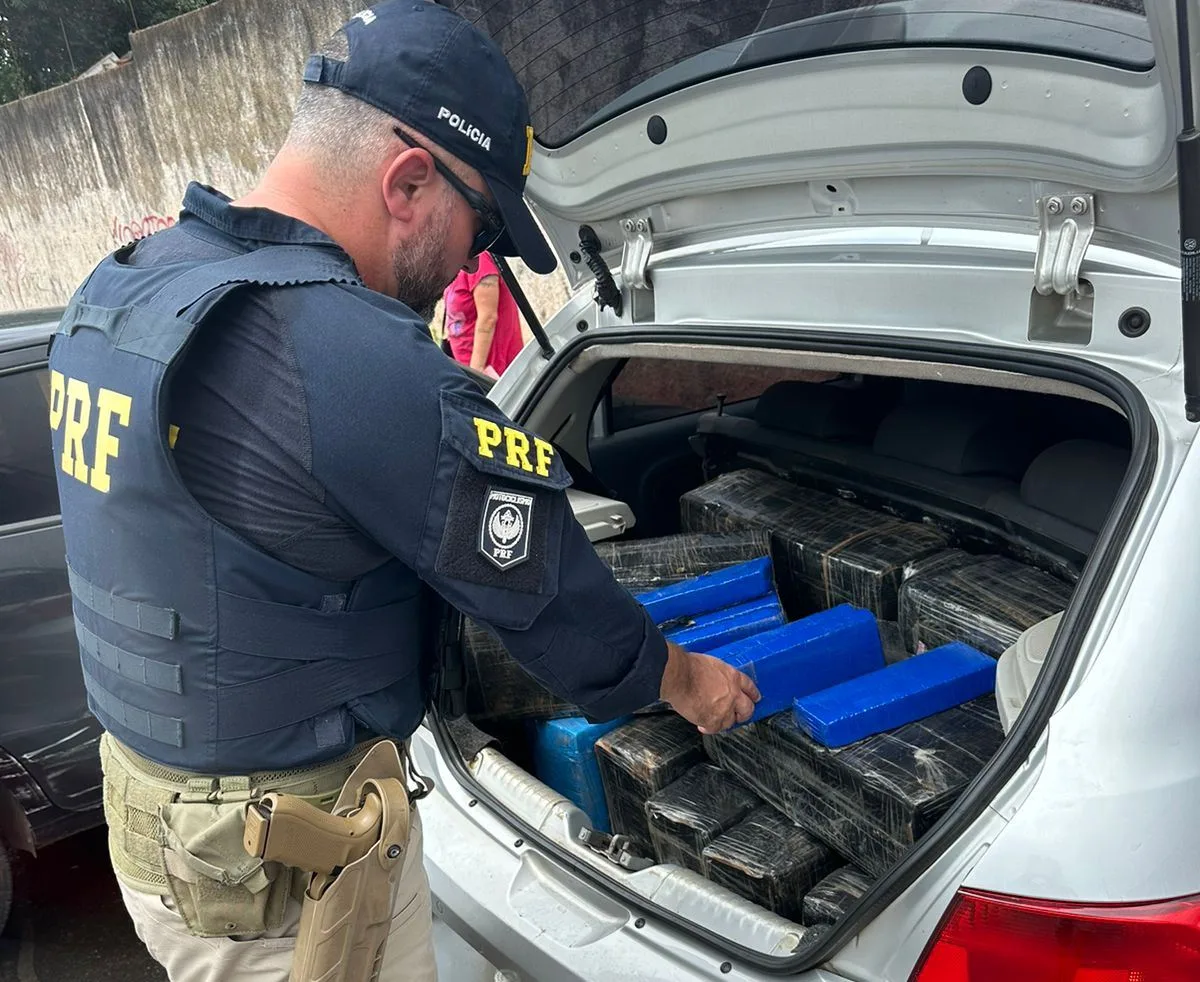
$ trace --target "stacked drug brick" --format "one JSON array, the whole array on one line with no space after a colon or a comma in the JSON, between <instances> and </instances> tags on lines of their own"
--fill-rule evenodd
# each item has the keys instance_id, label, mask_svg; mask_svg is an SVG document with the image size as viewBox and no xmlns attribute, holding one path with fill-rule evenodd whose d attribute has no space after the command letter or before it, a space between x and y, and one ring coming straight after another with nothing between
<instances>
[{"instance_id":1,"label":"stacked drug brick","mask_svg":"<svg viewBox=\"0 0 1200 982\"><path fill-rule=\"evenodd\" d=\"M641 855L683 867L806 926L833 923L934 825L995 753L1003 738L992 692L996 658L1021 632L1066 606L1069 584L1004 556L969 555L941 529L896 518L755 471L736 471L683 496L681 536L599 544L598 551L671 639L724 660L753 676L764 696L751 722L710 738L662 706L650 706L632 718L594 723L529 679L481 630L468 634L472 717L486 721L525 721L532 737L534 773L579 805L598 829L625 835Z\"/></svg>"}]
</instances>

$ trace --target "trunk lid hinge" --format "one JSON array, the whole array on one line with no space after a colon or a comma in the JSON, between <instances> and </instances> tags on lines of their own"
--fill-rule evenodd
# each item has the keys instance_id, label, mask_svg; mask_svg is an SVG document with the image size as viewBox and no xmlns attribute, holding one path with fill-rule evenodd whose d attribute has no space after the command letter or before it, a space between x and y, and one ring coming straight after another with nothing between
<instances>
[{"instance_id":1,"label":"trunk lid hinge","mask_svg":"<svg viewBox=\"0 0 1200 982\"><path fill-rule=\"evenodd\" d=\"M1030 303L1029 340L1086 344L1091 340L1094 299L1092 284L1081 278L1082 263L1095 232L1095 195L1090 192L1079 191L1045 195L1037 199L1039 235L1034 271L1034 289Z\"/></svg>"},{"instance_id":2,"label":"trunk lid hinge","mask_svg":"<svg viewBox=\"0 0 1200 982\"><path fill-rule=\"evenodd\" d=\"M621 226L624 242L621 264L622 286L628 295L631 319L635 322L644 322L654 318L654 306L653 287L648 273L650 256L653 250L653 228L649 216L635 216L621 220Z\"/></svg>"},{"instance_id":3,"label":"trunk lid hinge","mask_svg":"<svg viewBox=\"0 0 1200 982\"><path fill-rule=\"evenodd\" d=\"M651 222L648 217L626 218L621 223L624 242L621 267L623 285L631 289L651 289L647 275L650 255L653 247L653 238Z\"/></svg>"},{"instance_id":4,"label":"trunk lid hinge","mask_svg":"<svg viewBox=\"0 0 1200 982\"><path fill-rule=\"evenodd\" d=\"M1035 287L1040 295L1081 293L1086 288L1081 286L1080 275L1083 258L1095 232L1095 208L1094 195L1090 193L1049 194L1038 199L1040 232L1035 270Z\"/></svg>"}]
</instances>

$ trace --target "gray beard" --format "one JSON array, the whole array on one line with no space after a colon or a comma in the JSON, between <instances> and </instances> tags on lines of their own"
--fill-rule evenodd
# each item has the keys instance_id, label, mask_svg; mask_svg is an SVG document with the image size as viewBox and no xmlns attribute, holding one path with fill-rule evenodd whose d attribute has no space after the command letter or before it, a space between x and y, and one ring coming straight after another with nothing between
<instances>
[{"instance_id":1,"label":"gray beard","mask_svg":"<svg viewBox=\"0 0 1200 982\"><path fill-rule=\"evenodd\" d=\"M449 282L444 269L444 250L451 223L453 202L449 195L444 195L441 206L431 219L430 226L417 242L406 246L403 251L398 251L392 256L393 272L396 282L396 298L409 307L427 323L432 320L436 306Z\"/></svg>"}]
</instances>

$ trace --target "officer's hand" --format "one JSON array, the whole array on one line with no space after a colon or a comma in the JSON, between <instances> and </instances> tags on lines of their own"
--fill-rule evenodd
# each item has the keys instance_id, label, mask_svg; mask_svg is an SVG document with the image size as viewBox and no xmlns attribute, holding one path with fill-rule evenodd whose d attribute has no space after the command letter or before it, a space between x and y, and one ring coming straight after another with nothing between
<instances>
[{"instance_id":1,"label":"officer's hand","mask_svg":"<svg viewBox=\"0 0 1200 982\"><path fill-rule=\"evenodd\" d=\"M690 653L676 645L668 643L668 660L661 684L660 696L682 716L698 726L702 734L718 733L750 718L754 710L754 705L761 697L755 684L748 676L709 655Z\"/></svg>"}]
</instances>

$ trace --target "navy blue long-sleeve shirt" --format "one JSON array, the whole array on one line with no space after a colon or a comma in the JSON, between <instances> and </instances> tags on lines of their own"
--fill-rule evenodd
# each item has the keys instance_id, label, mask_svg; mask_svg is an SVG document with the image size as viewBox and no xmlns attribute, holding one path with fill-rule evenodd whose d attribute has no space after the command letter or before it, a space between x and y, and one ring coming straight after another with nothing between
<instances>
[{"instance_id":1,"label":"navy blue long-sleeve shirt","mask_svg":"<svg viewBox=\"0 0 1200 982\"><path fill-rule=\"evenodd\" d=\"M423 321L401 304L367 289L319 285L238 290L193 343L171 385L170 423L177 428L173 454L186 487L212 516L265 551L298 568L333 579L354 579L396 556L461 612L491 629L534 677L596 718L612 718L657 700L667 652L663 636L596 555L566 502L567 473L551 445L507 419L433 342ZM192 184L179 223L138 245L138 264L281 243L330 242L324 234L303 222L266 210L234 208L216 191Z\"/></svg>"}]
</instances>

